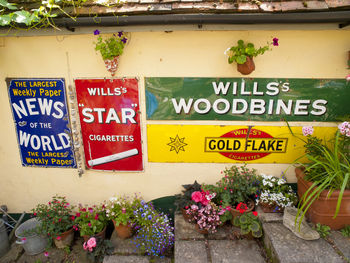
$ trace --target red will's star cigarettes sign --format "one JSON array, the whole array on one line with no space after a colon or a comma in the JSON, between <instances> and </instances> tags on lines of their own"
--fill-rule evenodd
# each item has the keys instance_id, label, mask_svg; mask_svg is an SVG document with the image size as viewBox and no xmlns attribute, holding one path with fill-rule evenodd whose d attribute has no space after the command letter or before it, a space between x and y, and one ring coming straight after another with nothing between
<instances>
[{"instance_id":1,"label":"red will's star cigarettes sign","mask_svg":"<svg viewBox=\"0 0 350 263\"><path fill-rule=\"evenodd\" d=\"M138 81L135 79L76 79L75 82L78 104L84 147L86 165L89 169L102 170L129 171L143 171L139 106Z\"/></svg>"}]
</instances>

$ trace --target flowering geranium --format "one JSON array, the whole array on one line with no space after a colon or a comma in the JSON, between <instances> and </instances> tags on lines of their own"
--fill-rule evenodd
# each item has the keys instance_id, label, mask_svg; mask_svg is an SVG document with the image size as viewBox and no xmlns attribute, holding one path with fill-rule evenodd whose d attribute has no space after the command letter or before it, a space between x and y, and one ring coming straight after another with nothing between
<instances>
[{"instance_id":1,"label":"flowering geranium","mask_svg":"<svg viewBox=\"0 0 350 263\"><path fill-rule=\"evenodd\" d=\"M216 193L210 193L209 191L205 191L201 190L202 191L196 191L192 193L192 200L196 202L196 203L200 203L204 206L206 206L212 198L213 199L216 195Z\"/></svg>"},{"instance_id":2,"label":"flowering geranium","mask_svg":"<svg viewBox=\"0 0 350 263\"><path fill-rule=\"evenodd\" d=\"M65 197L61 197L56 195L46 204L39 204L36 208L32 210L34 216L40 220L41 224L39 231L51 237L50 240L55 239L59 240L61 238L60 235L71 228L74 224L74 217L72 220L72 216L74 207L67 202Z\"/></svg>"},{"instance_id":3,"label":"flowering geranium","mask_svg":"<svg viewBox=\"0 0 350 263\"><path fill-rule=\"evenodd\" d=\"M297 197L291 187L287 185L287 182L284 177L280 178L275 177L271 175L260 174L260 180L261 184L260 189L261 190L256 201L256 205L261 204L274 207L276 212L282 210L286 207L295 205L297 201Z\"/></svg>"},{"instance_id":4,"label":"flowering geranium","mask_svg":"<svg viewBox=\"0 0 350 263\"><path fill-rule=\"evenodd\" d=\"M200 229L206 230L212 233L216 232L217 231L217 227L222 224L220 217L221 213L214 203L210 203L200 208L196 205L191 205L186 211L186 212L190 217L190 222L194 222L198 225Z\"/></svg>"},{"instance_id":5,"label":"flowering geranium","mask_svg":"<svg viewBox=\"0 0 350 263\"><path fill-rule=\"evenodd\" d=\"M107 223L107 219L105 213L105 206L106 205L102 204L98 206L95 205L91 206L85 206L79 205L79 212L77 212L75 218L75 222L77 226L80 231L80 235L82 236L86 235L89 236L93 236L103 230Z\"/></svg>"}]
</instances>

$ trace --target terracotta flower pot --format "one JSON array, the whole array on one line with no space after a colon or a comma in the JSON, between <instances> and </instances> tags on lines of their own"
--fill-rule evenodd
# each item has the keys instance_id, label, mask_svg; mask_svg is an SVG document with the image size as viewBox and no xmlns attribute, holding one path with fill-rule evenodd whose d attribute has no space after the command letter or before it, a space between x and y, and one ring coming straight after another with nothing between
<instances>
[{"instance_id":1,"label":"terracotta flower pot","mask_svg":"<svg viewBox=\"0 0 350 263\"><path fill-rule=\"evenodd\" d=\"M318 223L330 226L330 228L334 230L338 230L344 227L349 224L350 220L350 190L345 190L343 195L342 200L340 207L339 212L336 218L333 218L336 210L336 207L340 191L338 190L333 191L331 195L327 198L329 193L327 190L323 190L320 195L319 198L314 201L308 210L306 214L307 218L314 223ZM297 179L298 193L300 199L311 186L312 182L304 180L303 168L296 168L295 170Z\"/></svg>"},{"instance_id":2,"label":"terracotta flower pot","mask_svg":"<svg viewBox=\"0 0 350 263\"><path fill-rule=\"evenodd\" d=\"M103 240L105 239L106 227L106 225L103 230L100 232L94 235L93 236L97 238L101 238L99 239ZM87 235L83 235L84 242L87 242L92 236Z\"/></svg>"},{"instance_id":3,"label":"terracotta flower pot","mask_svg":"<svg viewBox=\"0 0 350 263\"><path fill-rule=\"evenodd\" d=\"M117 71L119 60L119 56L118 56L111 59L105 59L104 61L107 71L109 71L110 72L112 76L114 76L116 71Z\"/></svg>"},{"instance_id":4,"label":"terracotta flower pot","mask_svg":"<svg viewBox=\"0 0 350 263\"><path fill-rule=\"evenodd\" d=\"M284 208L277 207L276 205L272 205L265 203L259 203L259 205L262 209L264 213L282 213L284 209Z\"/></svg>"},{"instance_id":5,"label":"terracotta flower pot","mask_svg":"<svg viewBox=\"0 0 350 263\"><path fill-rule=\"evenodd\" d=\"M240 211L234 208L231 208L230 213L231 211L232 217L232 223L234 219L234 218L241 215ZM247 203L247 207L248 207L246 211L244 212L249 212L253 211L253 210L255 206L254 202L251 200L250 199Z\"/></svg>"},{"instance_id":6,"label":"terracotta flower pot","mask_svg":"<svg viewBox=\"0 0 350 263\"><path fill-rule=\"evenodd\" d=\"M237 62L237 71L244 75L248 75L249 74L255 70L255 65L252 57L247 57L246 62L243 64L238 64Z\"/></svg>"},{"instance_id":7,"label":"terracotta flower pot","mask_svg":"<svg viewBox=\"0 0 350 263\"><path fill-rule=\"evenodd\" d=\"M60 239L58 241L56 237L54 240L54 242L57 248L65 248L66 246L70 246L72 243L74 238L74 234L73 227L65 232L59 235L60 237Z\"/></svg>"},{"instance_id":8,"label":"terracotta flower pot","mask_svg":"<svg viewBox=\"0 0 350 263\"><path fill-rule=\"evenodd\" d=\"M190 215L186 213L186 209L182 208L181 211L184 218L186 222L189 222L191 218L191 216Z\"/></svg>"},{"instance_id":9,"label":"terracotta flower pot","mask_svg":"<svg viewBox=\"0 0 350 263\"><path fill-rule=\"evenodd\" d=\"M119 224L117 227L115 220L112 220L114 224L115 229L119 238L124 239L130 238L132 235L132 226L130 225Z\"/></svg>"},{"instance_id":10,"label":"terracotta flower pot","mask_svg":"<svg viewBox=\"0 0 350 263\"><path fill-rule=\"evenodd\" d=\"M208 234L208 230L204 229L200 229L197 223L195 226L195 229L198 233L203 234Z\"/></svg>"}]
</instances>

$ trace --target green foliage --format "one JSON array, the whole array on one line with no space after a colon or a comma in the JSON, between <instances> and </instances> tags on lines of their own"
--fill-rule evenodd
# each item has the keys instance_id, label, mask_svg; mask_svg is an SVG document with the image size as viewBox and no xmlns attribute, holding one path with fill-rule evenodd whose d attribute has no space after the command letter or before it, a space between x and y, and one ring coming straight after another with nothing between
<instances>
[{"instance_id":1,"label":"green foliage","mask_svg":"<svg viewBox=\"0 0 350 263\"><path fill-rule=\"evenodd\" d=\"M341 228L341 231L342 235L346 237L350 237L350 225L345 226L342 230Z\"/></svg>"},{"instance_id":2,"label":"green foliage","mask_svg":"<svg viewBox=\"0 0 350 263\"><path fill-rule=\"evenodd\" d=\"M55 238L59 237L62 233L68 230L73 227L74 223L74 217L72 217L72 211L74 207L67 202L65 197L61 197L56 195L52 199L48 204L38 204L36 208L32 209L33 215L39 219L41 223L40 232L49 235L50 237Z\"/></svg>"},{"instance_id":3,"label":"green foliage","mask_svg":"<svg viewBox=\"0 0 350 263\"><path fill-rule=\"evenodd\" d=\"M256 56L264 54L266 51L270 50L269 45L264 46L257 49L255 47L253 43L249 43L245 44L243 40L238 40L237 44L236 46L232 46L229 50L230 54L228 58L228 63L231 64L235 62L239 64L243 64L247 61L247 57L256 57Z\"/></svg>"},{"instance_id":4,"label":"green foliage","mask_svg":"<svg viewBox=\"0 0 350 263\"><path fill-rule=\"evenodd\" d=\"M193 192L200 191L201 191L201 185L196 181L192 184L190 184L182 185L184 189L181 194L179 194L175 195L175 201L174 203L178 210L187 207L185 206L190 206L191 204L195 204L191 197Z\"/></svg>"},{"instance_id":5,"label":"green foliage","mask_svg":"<svg viewBox=\"0 0 350 263\"><path fill-rule=\"evenodd\" d=\"M103 60L110 59L112 59L123 54L123 50L127 41L126 35L122 32L118 32L118 35L113 34L113 35L104 39L99 35L97 41L95 44L95 50L100 52L101 56L102 56ZM99 30L98 32L97 30L98 34L99 34Z\"/></svg>"},{"instance_id":6,"label":"green foliage","mask_svg":"<svg viewBox=\"0 0 350 263\"><path fill-rule=\"evenodd\" d=\"M320 234L321 238L327 238L330 234L330 227L326 225L323 225L319 223L317 223L315 227L315 230Z\"/></svg>"},{"instance_id":7,"label":"green foliage","mask_svg":"<svg viewBox=\"0 0 350 263\"><path fill-rule=\"evenodd\" d=\"M244 213L237 217L235 217L233 222L235 226L240 227L241 229L241 234L246 235L250 233L252 233L253 237L257 238L261 237L263 233L261 224L257 216L257 212L250 212L248 213ZM255 213L256 215L253 214Z\"/></svg>"},{"instance_id":8,"label":"green foliage","mask_svg":"<svg viewBox=\"0 0 350 263\"><path fill-rule=\"evenodd\" d=\"M235 208L237 204L242 202L245 203L255 195L258 189L258 182L257 171L254 169L248 169L245 164L244 166L237 167L239 166L234 166L227 168L223 171L223 176L215 185L203 185L203 190L205 191L209 190L209 192L216 193L215 197L212 201L219 206L226 207L231 206Z\"/></svg>"},{"instance_id":9,"label":"green foliage","mask_svg":"<svg viewBox=\"0 0 350 263\"><path fill-rule=\"evenodd\" d=\"M127 225L133 222L133 218L134 216L133 212L135 206L140 206L141 200L141 199L136 196L133 198L127 197L129 196L125 196L123 197L114 197L110 198L106 205L106 214L107 218L108 218L115 221L116 226L123 225Z\"/></svg>"},{"instance_id":10,"label":"green foliage","mask_svg":"<svg viewBox=\"0 0 350 263\"><path fill-rule=\"evenodd\" d=\"M93 236L98 233L102 231L107 224L107 219L105 213L105 206L103 205L98 205L100 206L95 206L91 207L85 206L86 207L81 206L79 207L79 211L76 215L75 222L77 224L80 231L80 235L82 236L86 235L89 236Z\"/></svg>"}]
</instances>

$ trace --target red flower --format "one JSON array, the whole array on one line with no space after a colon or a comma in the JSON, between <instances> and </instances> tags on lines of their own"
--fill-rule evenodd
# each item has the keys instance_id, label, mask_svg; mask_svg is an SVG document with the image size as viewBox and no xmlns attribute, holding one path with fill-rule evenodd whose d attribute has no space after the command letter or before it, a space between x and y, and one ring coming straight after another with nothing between
<instances>
[{"instance_id":1,"label":"red flower","mask_svg":"<svg viewBox=\"0 0 350 263\"><path fill-rule=\"evenodd\" d=\"M57 221L60 222L61 222L62 219L61 218Z\"/></svg>"},{"instance_id":2,"label":"red flower","mask_svg":"<svg viewBox=\"0 0 350 263\"><path fill-rule=\"evenodd\" d=\"M80 213L76 213L76 217L80 217Z\"/></svg>"},{"instance_id":3,"label":"red flower","mask_svg":"<svg viewBox=\"0 0 350 263\"><path fill-rule=\"evenodd\" d=\"M71 220L74 221L75 220L75 216L71 216Z\"/></svg>"},{"instance_id":4,"label":"red flower","mask_svg":"<svg viewBox=\"0 0 350 263\"><path fill-rule=\"evenodd\" d=\"M185 209L188 209L189 207L190 206L186 206Z\"/></svg>"},{"instance_id":5,"label":"red flower","mask_svg":"<svg viewBox=\"0 0 350 263\"><path fill-rule=\"evenodd\" d=\"M224 186L224 190L227 190L226 186L225 188Z\"/></svg>"},{"instance_id":6,"label":"red flower","mask_svg":"<svg viewBox=\"0 0 350 263\"><path fill-rule=\"evenodd\" d=\"M61 237L59 236L56 237L57 240L61 240Z\"/></svg>"},{"instance_id":7,"label":"red flower","mask_svg":"<svg viewBox=\"0 0 350 263\"><path fill-rule=\"evenodd\" d=\"M38 213L34 213L34 216L38 215L36 214Z\"/></svg>"},{"instance_id":8,"label":"red flower","mask_svg":"<svg viewBox=\"0 0 350 263\"><path fill-rule=\"evenodd\" d=\"M254 216L258 216L258 213L255 211L252 212Z\"/></svg>"},{"instance_id":9,"label":"red flower","mask_svg":"<svg viewBox=\"0 0 350 263\"><path fill-rule=\"evenodd\" d=\"M82 208L81 211L86 212L86 208Z\"/></svg>"},{"instance_id":10,"label":"red flower","mask_svg":"<svg viewBox=\"0 0 350 263\"><path fill-rule=\"evenodd\" d=\"M248 209L246 204L241 202L237 205L236 209L239 210L240 213L242 214Z\"/></svg>"},{"instance_id":11,"label":"red flower","mask_svg":"<svg viewBox=\"0 0 350 263\"><path fill-rule=\"evenodd\" d=\"M94 218L96 220L98 220L99 215L97 213Z\"/></svg>"}]
</instances>

